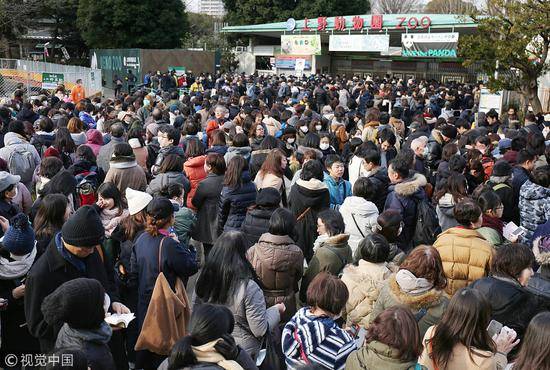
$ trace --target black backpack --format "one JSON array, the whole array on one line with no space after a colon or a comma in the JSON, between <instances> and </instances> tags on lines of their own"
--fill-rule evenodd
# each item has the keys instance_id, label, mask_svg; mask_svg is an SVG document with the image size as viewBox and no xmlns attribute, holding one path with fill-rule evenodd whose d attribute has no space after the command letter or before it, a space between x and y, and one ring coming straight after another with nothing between
<instances>
[{"instance_id":1,"label":"black backpack","mask_svg":"<svg viewBox=\"0 0 550 370\"><path fill-rule=\"evenodd\" d=\"M417 212L417 219L413 236L413 245L416 246L423 244L428 245L432 245L435 241L438 235L441 233L441 229L435 207L426 199L416 200Z\"/></svg>"}]
</instances>

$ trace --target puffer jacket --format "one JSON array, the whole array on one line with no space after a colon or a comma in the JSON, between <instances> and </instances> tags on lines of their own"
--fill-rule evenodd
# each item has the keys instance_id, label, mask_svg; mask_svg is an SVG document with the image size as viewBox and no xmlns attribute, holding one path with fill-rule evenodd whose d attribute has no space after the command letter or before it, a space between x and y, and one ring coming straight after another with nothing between
<instances>
[{"instance_id":1,"label":"puffer jacket","mask_svg":"<svg viewBox=\"0 0 550 370\"><path fill-rule=\"evenodd\" d=\"M289 197L290 209L296 217L301 219L297 221L295 230L298 237L296 241L302 250L307 261L311 259L313 255L313 247L314 241L317 235L317 216L320 211L329 208L330 200L328 189L325 184L317 179L311 179L307 181L299 179L291 189Z\"/></svg>"},{"instance_id":2,"label":"puffer jacket","mask_svg":"<svg viewBox=\"0 0 550 370\"><path fill-rule=\"evenodd\" d=\"M378 210L375 204L361 197L351 196L344 200L344 202L339 209L345 224L345 232L350 235L348 243L353 253L356 251L361 240L367 235L372 233L373 226L377 225Z\"/></svg>"},{"instance_id":3,"label":"puffer jacket","mask_svg":"<svg viewBox=\"0 0 550 370\"><path fill-rule=\"evenodd\" d=\"M349 298L346 304L345 309L347 316L345 325L349 327L354 324L357 324L363 327L367 327L369 323L368 316L372 310L374 303L377 299L383 282L392 274L386 262L377 264L360 259L357 266L353 265L349 265L345 267L341 280L346 284L349 292Z\"/></svg>"},{"instance_id":4,"label":"puffer jacket","mask_svg":"<svg viewBox=\"0 0 550 370\"><path fill-rule=\"evenodd\" d=\"M303 270L303 254L301 250L289 236L274 235L269 233L265 233L260 237L259 241L248 250L247 257L254 269L263 286L263 290L266 301L268 307L281 302L285 304L286 310L281 319L284 322L288 321L296 312L296 303L295 294L298 290L298 283L302 276Z\"/></svg>"},{"instance_id":5,"label":"puffer jacket","mask_svg":"<svg viewBox=\"0 0 550 370\"><path fill-rule=\"evenodd\" d=\"M198 185L201 181L205 179L207 174L204 169L204 164L207 157L203 155L188 159L184 164L184 171L190 183L190 188L188 191L186 205L189 208L193 210L197 210L192 203L192 200L197 190Z\"/></svg>"},{"instance_id":6,"label":"puffer jacket","mask_svg":"<svg viewBox=\"0 0 550 370\"><path fill-rule=\"evenodd\" d=\"M378 341L373 341L366 344L350 354L346 362L346 370L382 369L385 370L405 370L414 369L416 361L403 362L399 357L399 350L391 347Z\"/></svg>"},{"instance_id":7,"label":"puffer jacket","mask_svg":"<svg viewBox=\"0 0 550 370\"><path fill-rule=\"evenodd\" d=\"M260 207L259 208L257 204L256 207L247 211L246 216L241 226L241 230L244 234L247 241L247 248L249 248L257 242L262 234L267 233L269 229L269 223L271 216L278 207Z\"/></svg>"},{"instance_id":8,"label":"puffer jacket","mask_svg":"<svg viewBox=\"0 0 550 370\"><path fill-rule=\"evenodd\" d=\"M377 207L380 213L384 211L385 202L387 198L388 190L390 183L387 172L387 168L379 167L379 168L370 173L367 177L369 178L374 185L376 190L374 197L372 201Z\"/></svg>"},{"instance_id":9,"label":"puffer jacket","mask_svg":"<svg viewBox=\"0 0 550 370\"><path fill-rule=\"evenodd\" d=\"M256 186L251 180L248 170L242 173L242 185L235 188L231 188L225 185L222 189L220 199L218 206L218 234L220 234L224 231L233 230L240 230L242 224L245 218L248 207L254 204L256 199Z\"/></svg>"},{"instance_id":10,"label":"puffer jacket","mask_svg":"<svg viewBox=\"0 0 550 370\"><path fill-rule=\"evenodd\" d=\"M455 203L452 194L447 193L442 197L440 198L436 207L436 211L441 229L443 231L453 227L459 225L454 216L454 211Z\"/></svg>"},{"instance_id":11,"label":"puffer jacket","mask_svg":"<svg viewBox=\"0 0 550 370\"><path fill-rule=\"evenodd\" d=\"M448 283L445 289L448 294L452 296L459 289L465 287L476 280L482 278L488 274L494 250L491 244L484 239L476 230L468 229L459 226L451 228L440 234L434 244L442 259L444 272Z\"/></svg>"},{"instance_id":12,"label":"puffer jacket","mask_svg":"<svg viewBox=\"0 0 550 370\"><path fill-rule=\"evenodd\" d=\"M397 241L399 246L403 251L407 252L413 248L412 240L417 220L417 207L416 203L427 198L423 187L428 183L424 175L414 173L413 177L407 179L400 183L390 185L388 189L389 193L386 199L384 210L393 209L399 211L403 219L404 226L402 232L399 236Z\"/></svg>"},{"instance_id":13,"label":"puffer jacket","mask_svg":"<svg viewBox=\"0 0 550 370\"><path fill-rule=\"evenodd\" d=\"M352 191L350 182L341 178L338 181L331 176L325 173L324 178L324 182L327 186L329 191L330 197L330 208L337 209L341 206L346 198L352 195Z\"/></svg>"},{"instance_id":14,"label":"puffer jacket","mask_svg":"<svg viewBox=\"0 0 550 370\"><path fill-rule=\"evenodd\" d=\"M337 276L341 273L344 267L348 264L353 262L352 253L348 244L349 234L340 234L338 235L332 236L321 242L320 246L318 247L309 263L308 267L302 281L300 292L300 298L302 302L306 302L306 295L308 286L318 273L324 271Z\"/></svg>"},{"instance_id":15,"label":"puffer jacket","mask_svg":"<svg viewBox=\"0 0 550 370\"><path fill-rule=\"evenodd\" d=\"M449 302L449 298L444 291L433 288L424 293L418 294L410 294L402 290L397 282L394 274L389 279L384 282L369 318L371 322L383 311L388 308L398 305L405 305L412 311L416 318L420 331L421 336L424 336L429 327L439 322Z\"/></svg>"},{"instance_id":16,"label":"puffer jacket","mask_svg":"<svg viewBox=\"0 0 550 370\"><path fill-rule=\"evenodd\" d=\"M154 196L159 196L161 192L164 187L173 184L179 184L183 185L184 190L185 194L189 193L191 186L189 181L186 177L182 172L168 172L164 173L160 173L153 179L151 181L147 187L146 192Z\"/></svg>"},{"instance_id":17,"label":"puffer jacket","mask_svg":"<svg viewBox=\"0 0 550 370\"><path fill-rule=\"evenodd\" d=\"M230 160L234 157L238 155L240 155L248 161L246 162L250 161L251 153L251 149L250 145L245 147L229 147L226 153L225 153L224 157L226 164L229 164Z\"/></svg>"},{"instance_id":18,"label":"puffer jacket","mask_svg":"<svg viewBox=\"0 0 550 370\"><path fill-rule=\"evenodd\" d=\"M534 183L529 180L527 180L522 186L520 190L519 206L520 212L520 223L527 231L525 237L529 241L538 226L547 222L550 218L550 190Z\"/></svg>"}]
</instances>

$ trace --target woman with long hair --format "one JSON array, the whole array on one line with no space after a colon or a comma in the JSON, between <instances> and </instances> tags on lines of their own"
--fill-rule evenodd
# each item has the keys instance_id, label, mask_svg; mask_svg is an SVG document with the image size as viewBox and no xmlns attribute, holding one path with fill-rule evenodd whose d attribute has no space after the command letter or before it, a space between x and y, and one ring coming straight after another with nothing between
<instances>
[{"instance_id":1,"label":"woman with long hair","mask_svg":"<svg viewBox=\"0 0 550 370\"><path fill-rule=\"evenodd\" d=\"M254 182L258 190L269 187L275 188L280 193L282 202L282 206L286 207L287 203L286 190L284 176L284 172L287 166L288 161L284 153L279 149L273 149L267 156L256 176Z\"/></svg>"},{"instance_id":2,"label":"woman with long hair","mask_svg":"<svg viewBox=\"0 0 550 370\"><path fill-rule=\"evenodd\" d=\"M251 180L250 174L248 170L248 162L243 156L235 156L230 161L226 169L218 210L218 235L224 231L233 230L239 230L245 218L248 207L255 203L256 197L256 186Z\"/></svg>"},{"instance_id":3,"label":"woman with long hair","mask_svg":"<svg viewBox=\"0 0 550 370\"><path fill-rule=\"evenodd\" d=\"M41 255L50 243L52 238L59 232L60 232L63 224L69 217L71 212L66 196L62 194L48 194L43 198L36 215L34 219L34 230L37 243L37 254Z\"/></svg>"},{"instance_id":4,"label":"woman with long hair","mask_svg":"<svg viewBox=\"0 0 550 370\"><path fill-rule=\"evenodd\" d=\"M426 330L440 320L447 305L448 299L443 289L447 286L447 281L443 272L443 267L440 256L437 250L431 246L421 245L411 251L399 268L398 272L385 281L371 313L370 320L378 316L383 310L396 305L404 305L410 308L417 318L421 335L425 334Z\"/></svg>"},{"instance_id":5,"label":"woman with long hair","mask_svg":"<svg viewBox=\"0 0 550 370\"><path fill-rule=\"evenodd\" d=\"M64 166L66 169L70 167L74 161L74 154L76 150L76 145L73 139L69 130L63 127L59 127L57 130L56 135L54 142L52 146L56 149L59 154Z\"/></svg>"},{"instance_id":6,"label":"woman with long hair","mask_svg":"<svg viewBox=\"0 0 550 370\"><path fill-rule=\"evenodd\" d=\"M530 321L520 350L511 367L514 370L529 369L550 370L550 351L548 351L548 344L550 341L550 312L546 311L538 314Z\"/></svg>"},{"instance_id":7,"label":"woman with long hair","mask_svg":"<svg viewBox=\"0 0 550 370\"><path fill-rule=\"evenodd\" d=\"M252 358L256 358L260 349L261 339L267 332L278 324L281 315L285 310L285 305L280 303L266 309L265 298L253 268L246 258L246 247L243 233L236 231L228 231L221 235L217 240L197 280L195 291L198 303L213 303L227 306L233 314L236 324L232 334L236 341Z\"/></svg>"},{"instance_id":8,"label":"woman with long hair","mask_svg":"<svg viewBox=\"0 0 550 370\"><path fill-rule=\"evenodd\" d=\"M183 166L183 170L190 183L190 188L187 195L186 206L192 210L196 210L195 206L193 205L192 200L197 190L198 184L205 179L207 175L204 169L204 165L206 160L206 155L204 155L204 147L197 138L190 138L187 143L185 153L186 160Z\"/></svg>"},{"instance_id":9,"label":"woman with long hair","mask_svg":"<svg viewBox=\"0 0 550 370\"><path fill-rule=\"evenodd\" d=\"M237 345L231 334L234 330L235 322L233 315L227 307L221 305L203 304L196 307L191 316L188 335L181 339L174 345L169 358L162 363L158 370L199 369L207 367L214 369L252 369L256 367L247 352Z\"/></svg>"},{"instance_id":10,"label":"woman with long hair","mask_svg":"<svg viewBox=\"0 0 550 370\"><path fill-rule=\"evenodd\" d=\"M455 205L461 200L467 196L467 179L461 174L454 174L443 181L441 187L434 193L434 202L436 205L436 210L442 232L450 228L458 225L453 213Z\"/></svg>"},{"instance_id":11,"label":"woman with long hair","mask_svg":"<svg viewBox=\"0 0 550 370\"><path fill-rule=\"evenodd\" d=\"M174 223L174 213L172 203L167 198L154 198L147 206L146 226L144 231L136 240L131 258L132 269L130 279L138 288L137 312L136 316L137 320L138 332L141 330L158 275L162 271L173 291L178 278L185 282L187 278L197 272L196 251L192 246L187 247L182 245L170 231ZM156 368L163 361L164 357L145 350L136 352L136 367L145 369ZM168 320L176 318L164 318Z\"/></svg>"},{"instance_id":12,"label":"woman with long hair","mask_svg":"<svg viewBox=\"0 0 550 370\"><path fill-rule=\"evenodd\" d=\"M158 196L164 187L173 184L181 184L184 189L184 205L187 198L187 193L191 190L191 186L190 182L182 171L184 160L179 156L175 154L169 154L164 159L159 169L159 173L151 181L147 187L147 192L154 196Z\"/></svg>"},{"instance_id":13,"label":"woman with long hair","mask_svg":"<svg viewBox=\"0 0 550 370\"><path fill-rule=\"evenodd\" d=\"M515 335L505 330L501 331L492 339L487 329L491 318L491 307L482 293L467 287L457 291L438 324L429 328L424 336L423 343L424 348L418 362L429 370L446 369L504 369L507 362L506 356L519 341L515 341Z\"/></svg>"},{"instance_id":14,"label":"woman with long hair","mask_svg":"<svg viewBox=\"0 0 550 370\"><path fill-rule=\"evenodd\" d=\"M422 351L422 346L421 339L416 319L409 308L401 306L396 306L387 309L380 313L368 327L364 346L353 352L349 356L346 362L346 370L372 369L377 369L406 370L414 368L418 358Z\"/></svg>"}]
</instances>

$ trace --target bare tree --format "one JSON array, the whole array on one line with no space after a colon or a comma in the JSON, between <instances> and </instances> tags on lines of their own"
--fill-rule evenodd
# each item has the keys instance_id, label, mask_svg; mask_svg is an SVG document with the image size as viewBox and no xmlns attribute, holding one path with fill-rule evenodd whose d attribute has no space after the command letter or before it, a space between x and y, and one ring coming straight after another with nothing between
<instances>
[{"instance_id":1,"label":"bare tree","mask_svg":"<svg viewBox=\"0 0 550 370\"><path fill-rule=\"evenodd\" d=\"M373 9L377 12L381 14L398 14L411 13L420 9L421 7L421 2L418 0L375 0L373 4Z\"/></svg>"},{"instance_id":2,"label":"bare tree","mask_svg":"<svg viewBox=\"0 0 550 370\"><path fill-rule=\"evenodd\" d=\"M473 3L461 0L432 0L427 3L424 9L425 13L446 14L470 14L476 11L477 9Z\"/></svg>"}]
</instances>

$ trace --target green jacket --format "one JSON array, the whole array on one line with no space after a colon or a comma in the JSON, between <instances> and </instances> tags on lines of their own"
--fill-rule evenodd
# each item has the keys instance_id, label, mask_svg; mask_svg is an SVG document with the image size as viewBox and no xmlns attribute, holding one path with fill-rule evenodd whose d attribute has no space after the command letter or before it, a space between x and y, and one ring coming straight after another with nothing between
<instances>
[{"instance_id":1,"label":"green jacket","mask_svg":"<svg viewBox=\"0 0 550 370\"><path fill-rule=\"evenodd\" d=\"M306 299L306 295L308 286L318 273L325 271L337 276L341 273L344 267L348 264L353 262L352 251L348 244L349 234L340 234L328 238L328 239L322 242L315 252L310 262L302 281L300 292L300 300L305 303Z\"/></svg>"},{"instance_id":2,"label":"green jacket","mask_svg":"<svg viewBox=\"0 0 550 370\"><path fill-rule=\"evenodd\" d=\"M178 211L174 213L175 221L174 228L180 242L184 245L189 245L190 233L193 229L196 223L196 217L193 211L186 207L180 207Z\"/></svg>"},{"instance_id":3,"label":"green jacket","mask_svg":"<svg viewBox=\"0 0 550 370\"><path fill-rule=\"evenodd\" d=\"M416 359L412 361L402 362L399 358L398 350L378 341L373 341L351 353L347 359L345 368L348 370L373 370L377 369L390 370L403 370L414 369L417 363Z\"/></svg>"}]
</instances>

